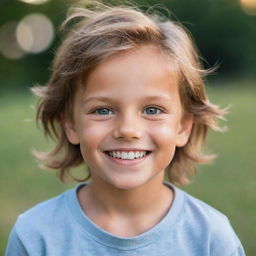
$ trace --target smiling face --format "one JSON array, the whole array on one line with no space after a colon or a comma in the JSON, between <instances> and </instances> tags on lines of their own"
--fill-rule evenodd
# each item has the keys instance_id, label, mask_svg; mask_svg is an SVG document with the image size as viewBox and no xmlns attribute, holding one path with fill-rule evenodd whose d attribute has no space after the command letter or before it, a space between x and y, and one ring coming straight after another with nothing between
<instances>
[{"instance_id":1,"label":"smiling face","mask_svg":"<svg viewBox=\"0 0 256 256\"><path fill-rule=\"evenodd\" d=\"M80 144L81 152L85 161L89 167L91 172L92 182L104 184L116 188L130 190L154 181L161 186L164 176L164 170L170 163L174 155L176 147L184 146L188 139L192 124L192 118L183 114L179 93L177 72L172 66L171 62L160 50L153 46L144 46L117 55L105 61L96 67L87 79L85 87L79 89L74 98L74 112L73 121L65 121L65 128L69 141L73 144Z\"/></svg>"}]
</instances>

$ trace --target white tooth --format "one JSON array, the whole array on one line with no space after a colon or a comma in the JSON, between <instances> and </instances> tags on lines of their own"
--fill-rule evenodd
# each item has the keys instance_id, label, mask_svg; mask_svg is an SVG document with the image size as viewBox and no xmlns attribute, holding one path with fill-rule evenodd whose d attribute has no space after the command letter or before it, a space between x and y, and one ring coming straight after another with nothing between
<instances>
[{"instance_id":1,"label":"white tooth","mask_svg":"<svg viewBox=\"0 0 256 256\"><path fill-rule=\"evenodd\" d=\"M128 152L128 159L134 159L135 157L134 152Z\"/></svg>"},{"instance_id":2,"label":"white tooth","mask_svg":"<svg viewBox=\"0 0 256 256\"><path fill-rule=\"evenodd\" d=\"M137 152L131 151L127 152L123 151L124 152L118 151L110 151L108 152L110 156L117 158L126 159L130 159L141 158L145 156L146 155L146 151L135 151Z\"/></svg>"},{"instance_id":3,"label":"white tooth","mask_svg":"<svg viewBox=\"0 0 256 256\"><path fill-rule=\"evenodd\" d=\"M121 158L123 159L127 159L128 157L128 153L126 152L121 152Z\"/></svg>"}]
</instances>

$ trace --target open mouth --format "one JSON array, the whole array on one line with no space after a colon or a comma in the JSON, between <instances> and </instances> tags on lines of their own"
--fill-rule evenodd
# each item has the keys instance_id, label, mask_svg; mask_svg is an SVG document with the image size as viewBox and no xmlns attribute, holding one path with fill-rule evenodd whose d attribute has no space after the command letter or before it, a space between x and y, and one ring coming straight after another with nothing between
<instances>
[{"instance_id":1,"label":"open mouth","mask_svg":"<svg viewBox=\"0 0 256 256\"><path fill-rule=\"evenodd\" d=\"M106 151L104 152L110 156L110 157L118 159L130 160L142 158L151 153L153 151Z\"/></svg>"}]
</instances>

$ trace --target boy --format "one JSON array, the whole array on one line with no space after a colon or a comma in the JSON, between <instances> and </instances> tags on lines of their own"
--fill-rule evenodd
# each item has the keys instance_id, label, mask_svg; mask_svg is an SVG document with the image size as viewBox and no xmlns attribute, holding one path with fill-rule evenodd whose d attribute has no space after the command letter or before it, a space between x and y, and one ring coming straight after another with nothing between
<instances>
[{"instance_id":1,"label":"boy","mask_svg":"<svg viewBox=\"0 0 256 256\"><path fill-rule=\"evenodd\" d=\"M215 120L225 113L216 106L211 104L205 94L202 76L207 73L200 65L197 54L190 39L181 26L170 21L160 21L157 16L150 16L129 7L109 7L99 4L95 11L84 8L73 9L66 21L66 25L75 20L80 19L67 35L55 57L52 76L47 86L34 88L34 92L41 97L37 118L42 122L45 132L56 139L56 146L52 152L38 156L48 167L57 169L63 181L70 168L84 162L89 166L90 182L81 184L59 196L37 205L19 217L11 233L6 255L98 255L110 256L123 255L232 256L245 255L241 244L225 216L206 204L177 188L172 184L186 184L190 175L194 174L194 163L207 163L214 157L201 154L201 148L209 128L220 130ZM164 183L165 172L168 176L170 183Z\"/></svg>"}]
</instances>

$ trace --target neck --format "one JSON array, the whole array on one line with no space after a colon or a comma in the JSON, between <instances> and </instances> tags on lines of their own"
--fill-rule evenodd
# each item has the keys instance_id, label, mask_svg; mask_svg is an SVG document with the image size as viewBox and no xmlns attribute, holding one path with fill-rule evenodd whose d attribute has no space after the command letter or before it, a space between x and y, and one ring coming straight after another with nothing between
<instances>
[{"instance_id":1,"label":"neck","mask_svg":"<svg viewBox=\"0 0 256 256\"><path fill-rule=\"evenodd\" d=\"M79 199L81 204L83 208L86 212L93 208L97 211L105 214L112 215L120 214L128 216L129 215L133 216L137 214L142 214L146 212L153 212L158 209L169 209L171 203L173 198L173 191L163 184L163 177L159 177L159 179L155 179L137 188L130 190L124 190L116 188L106 183L99 181L93 180L90 184L86 186L80 191L79 195Z\"/></svg>"},{"instance_id":2,"label":"neck","mask_svg":"<svg viewBox=\"0 0 256 256\"><path fill-rule=\"evenodd\" d=\"M79 191L78 195L81 206L88 218L90 218L94 223L110 233L124 237L131 237L142 233L156 225L167 213L171 205L173 198L173 191L163 184L163 178L159 179L160 180L155 179L140 187L130 190L123 190L111 187L108 183L100 184L94 180L88 185L84 187Z\"/></svg>"}]
</instances>

